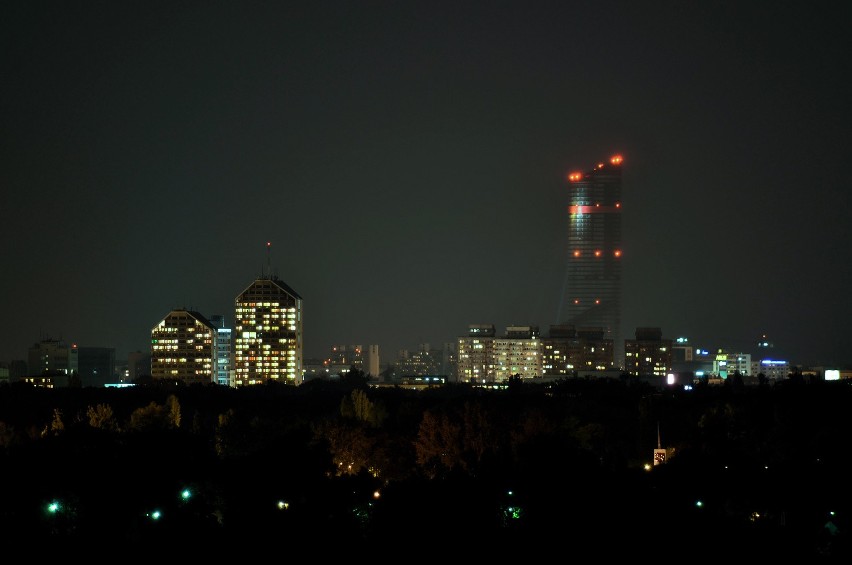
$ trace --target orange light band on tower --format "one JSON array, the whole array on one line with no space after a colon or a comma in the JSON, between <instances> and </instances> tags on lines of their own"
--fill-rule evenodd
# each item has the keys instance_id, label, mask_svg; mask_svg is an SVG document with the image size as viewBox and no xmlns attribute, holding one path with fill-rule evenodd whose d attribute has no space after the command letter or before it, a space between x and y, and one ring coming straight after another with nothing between
<instances>
[{"instance_id":1,"label":"orange light band on tower","mask_svg":"<svg viewBox=\"0 0 852 565\"><path fill-rule=\"evenodd\" d=\"M620 211L620 204L616 204L615 206L603 206L597 205L593 206L585 205L571 205L567 207L570 214L581 214L604 213L611 213Z\"/></svg>"}]
</instances>

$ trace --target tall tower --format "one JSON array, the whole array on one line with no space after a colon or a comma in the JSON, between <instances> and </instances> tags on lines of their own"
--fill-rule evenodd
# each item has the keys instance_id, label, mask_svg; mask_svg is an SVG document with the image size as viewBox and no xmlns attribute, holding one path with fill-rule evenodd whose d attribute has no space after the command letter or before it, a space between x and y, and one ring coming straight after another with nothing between
<instances>
[{"instance_id":1,"label":"tall tower","mask_svg":"<svg viewBox=\"0 0 852 565\"><path fill-rule=\"evenodd\" d=\"M624 341L621 331L621 293L622 267L621 214L622 156L614 155L607 163L599 162L590 172L572 172L568 176L570 194L569 205L568 265L559 316L560 322L573 325L578 329L599 328L603 330L605 339L613 339L613 362L617 368L624 368Z\"/></svg>"},{"instance_id":2,"label":"tall tower","mask_svg":"<svg viewBox=\"0 0 852 565\"><path fill-rule=\"evenodd\" d=\"M300 386L304 378L303 369L302 297L276 276L258 278L235 298L235 328L233 342L234 386L242 386L276 381Z\"/></svg>"},{"instance_id":3,"label":"tall tower","mask_svg":"<svg viewBox=\"0 0 852 565\"><path fill-rule=\"evenodd\" d=\"M187 385L196 384L211 384L216 382L217 361L216 352L216 342L217 336L215 327L200 313L183 309L174 309L151 330L151 376L156 380L180 381Z\"/></svg>"},{"instance_id":4,"label":"tall tower","mask_svg":"<svg viewBox=\"0 0 852 565\"><path fill-rule=\"evenodd\" d=\"M217 334L217 384L225 386L231 386L231 375L233 371L231 366L232 332L231 328L225 327L225 319L223 315L219 314L214 314L209 317L210 323L216 328Z\"/></svg>"}]
</instances>

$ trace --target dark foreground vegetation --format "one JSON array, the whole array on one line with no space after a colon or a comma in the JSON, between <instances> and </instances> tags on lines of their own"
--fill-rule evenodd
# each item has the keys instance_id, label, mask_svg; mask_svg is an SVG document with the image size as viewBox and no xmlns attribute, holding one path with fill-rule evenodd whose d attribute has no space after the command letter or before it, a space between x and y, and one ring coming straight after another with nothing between
<instances>
[{"instance_id":1,"label":"dark foreground vegetation","mask_svg":"<svg viewBox=\"0 0 852 565\"><path fill-rule=\"evenodd\" d=\"M852 427L852 388L846 382L787 382L761 387L699 386L693 391L658 390L631 380L566 379L547 386L514 382L505 390L486 390L457 384L420 391L372 387L355 371L340 381L310 381L299 387L268 385L241 389L152 385L120 389L71 388L48 390L17 384L0 387L0 532L5 550L33 551L33 558L50 559L90 554L93 559L239 557L250 563L269 558L374 561L473 558L521 558L528 562L619 557L642 559L773 558L820 560L849 559ZM674 450L664 464L647 468L657 444Z\"/></svg>"}]
</instances>

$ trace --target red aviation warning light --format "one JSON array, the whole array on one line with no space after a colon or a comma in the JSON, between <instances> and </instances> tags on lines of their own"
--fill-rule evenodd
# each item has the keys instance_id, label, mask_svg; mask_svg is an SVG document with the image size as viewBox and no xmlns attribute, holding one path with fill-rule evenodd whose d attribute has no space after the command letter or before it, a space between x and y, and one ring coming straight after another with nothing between
<instances>
[{"instance_id":1,"label":"red aviation warning light","mask_svg":"<svg viewBox=\"0 0 852 565\"><path fill-rule=\"evenodd\" d=\"M617 257L621 257L622 253L623 252L619 249L614 251L614 256Z\"/></svg>"},{"instance_id":2,"label":"red aviation warning light","mask_svg":"<svg viewBox=\"0 0 852 565\"><path fill-rule=\"evenodd\" d=\"M577 182L582 180L584 175L580 172L572 172L567 175L568 182ZM612 156L609 160L610 164L617 166L623 164L623 155L617 154ZM594 168L594 170L599 170L605 167L605 162L599 162Z\"/></svg>"},{"instance_id":3,"label":"red aviation warning light","mask_svg":"<svg viewBox=\"0 0 852 565\"><path fill-rule=\"evenodd\" d=\"M573 256L576 257L580 257L581 255L581 254L580 250L574 250L573 252Z\"/></svg>"}]
</instances>

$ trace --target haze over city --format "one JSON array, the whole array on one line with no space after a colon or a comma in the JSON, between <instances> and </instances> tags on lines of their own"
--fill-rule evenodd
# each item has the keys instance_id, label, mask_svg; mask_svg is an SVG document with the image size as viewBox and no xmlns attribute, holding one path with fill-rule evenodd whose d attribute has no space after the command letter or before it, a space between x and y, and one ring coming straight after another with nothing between
<instances>
[{"instance_id":1,"label":"haze over city","mask_svg":"<svg viewBox=\"0 0 852 565\"><path fill-rule=\"evenodd\" d=\"M849 366L852 350L844 324L852 312L849 195L850 5L763 2L690 5L675 2L249 3L216 2L18 3L1 7L2 123L0 150L4 323L0 325L0 361L26 358L27 348L44 337L115 350L117 360L150 347L150 330L175 307L233 319L234 298L257 277L271 270L303 297L305 358L324 356L334 344L379 344L383 360L424 343L452 342L474 323L539 325L543 332L558 320L567 260L568 172L588 170L616 153L623 156L623 331L628 339L637 326L660 327L667 338L688 337L697 347L751 350L764 334L792 364Z\"/></svg>"}]
</instances>

